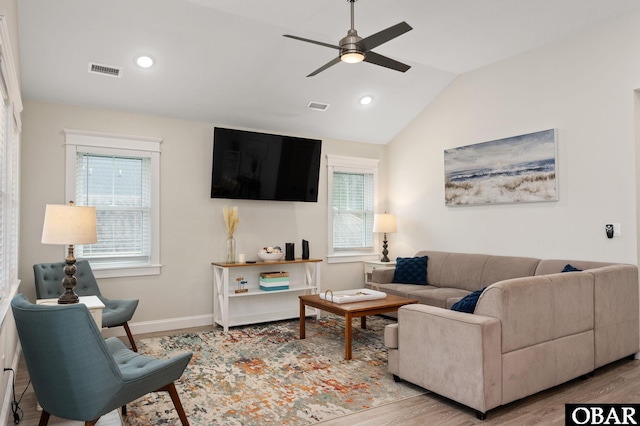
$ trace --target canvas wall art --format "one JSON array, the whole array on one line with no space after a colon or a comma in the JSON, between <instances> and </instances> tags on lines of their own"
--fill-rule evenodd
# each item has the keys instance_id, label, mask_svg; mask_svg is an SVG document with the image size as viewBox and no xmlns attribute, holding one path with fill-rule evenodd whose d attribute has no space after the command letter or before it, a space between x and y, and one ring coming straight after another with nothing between
<instances>
[{"instance_id":1,"label":"canvas wall art","mask_svg":"<svg viewBox=\"0 0 640 426\"><path fill-rule=\"evenodd\" d=\"M557 179L557 152L556 129L551 129L492 141L445 150L444 155L445 189L445 202L447 206L554 201L558 200Z\"/></svg>"}]
</instances>

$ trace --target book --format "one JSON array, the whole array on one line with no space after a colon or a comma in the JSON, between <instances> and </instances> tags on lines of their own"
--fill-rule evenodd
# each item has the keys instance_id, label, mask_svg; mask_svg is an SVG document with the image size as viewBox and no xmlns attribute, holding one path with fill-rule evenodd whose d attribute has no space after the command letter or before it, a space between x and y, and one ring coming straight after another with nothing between
<instances>
[{"instance_id":1,"label":"book","mask_svg":"<svg viewBox=\"0 0 640 426\"><path fill-rule=\"evenodd\" d=\"M261 284L260 286L260 290L266 291L270 291L285 290L289 289L289 285L269 286L265 286Z\"/></svg>"},{"instance_id":2,"label":"book","mask_svg":"<svg viewBox=\"0 0 640 426\"><path fill-rule=\"evenodd\" d=\"M262 282L269 283L280 282L284 282L288 283L289 281L289 277L282 277L270 278L266 278L260 277L259 280L262 284Z\"/></svg>"},{"instance_id":3,"label":"book","mask_svg":"<svg viewBox=\"0 0 640 426\"><path fill-rule=\"evenodd\" d=\"M289 273L285 271L277 271L273 272L261 272L260 274L260 278L276 278L289 277Z\"/></svg>"},{"instance_id":4,"label":"book","mask_svg":"<svg viewBox=\"0 0 640 426\"><path fill-rule=\"evenodd\" d=\"M260 286L269 287L274 287L287 286L287 288L289 284L289 280L288 278L284 278L266 279L260 278L259 282Z\"/></svg>"}]
</instances>

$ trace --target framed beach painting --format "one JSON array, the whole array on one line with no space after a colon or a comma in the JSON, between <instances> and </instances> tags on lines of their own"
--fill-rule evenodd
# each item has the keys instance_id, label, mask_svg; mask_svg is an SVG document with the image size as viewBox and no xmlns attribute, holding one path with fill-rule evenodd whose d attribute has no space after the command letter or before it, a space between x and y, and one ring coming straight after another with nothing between
<instances>
[{"instance_id":1,"label":"framed beach painting","mask_svg":"<svg viewBox=\"0 0 640 426\"><path fill-rule=\"evenodd\" d=\"M451 206L558 201L557 177L557 149L556 130L552 129L502 139L444 150L445 191L445 205Z\"/></svg>"}]
</instances>

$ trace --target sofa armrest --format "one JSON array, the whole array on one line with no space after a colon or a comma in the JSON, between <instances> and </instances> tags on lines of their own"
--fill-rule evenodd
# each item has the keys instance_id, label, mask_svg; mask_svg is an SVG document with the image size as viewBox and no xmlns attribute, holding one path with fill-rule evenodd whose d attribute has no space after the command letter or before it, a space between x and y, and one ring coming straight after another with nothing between
<instances>
[{"instance_id":1,"label":"sofa armrest","mask_svg":"<svg viewBox=\"0 0 640 426\"><path fill-rule=\"evenodd\" d=\"M372 271L372 276L371 283L384 284L391 283L393 280L395 269L395 267L384 267L382 268L377 268Z\"/></svg>"},{"instance_id":2,"label":"sofa armrest","mask_svg":"<svg viewBox=\"0 0 640 426\"><path fill-rule=\"evenodd\" d=\"M502 390L501 322L498 318L458 312L427 305L416 304L401 307L398 311L398 361L399 377L439 394L462 403L483 413L502 404Z\"/></svg>"}]
</instances>

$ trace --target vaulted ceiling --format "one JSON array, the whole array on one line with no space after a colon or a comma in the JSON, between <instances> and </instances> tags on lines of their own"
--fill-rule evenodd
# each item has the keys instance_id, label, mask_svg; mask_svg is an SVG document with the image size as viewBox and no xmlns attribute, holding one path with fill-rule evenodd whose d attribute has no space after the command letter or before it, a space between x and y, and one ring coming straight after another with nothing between
<instances>
[{"instance_id":1,"label":"vaulted ceiling","mask_svg":"<svg viewBox=\"0 0 640 426\"><path fill-rule=\"evenodd\" d=\"M439 95L458 75L564 38L608 19L640 9L638 0L362 0L355 2L355 27L362 38L405 20L414 29L374 49L378 53L412 66L405 74L367 63L350 64L339 63L313 77L305 76L337 56L337 50L282 37L289 34L337 45L350 27L349 0L63 0L18 0L23 93L26 99L110 109L209 122L213 124L319 138L332 138L386 144ZM119 78L87 72L91 62L121 70ZM143 53L152 57L156 65L146 70L135 65L135 58ZM306 108L310 101L330 104L326 112ZM375 98L369 106L358 105L359 98L368 94Z\"/></svg>"}]
</instances>

